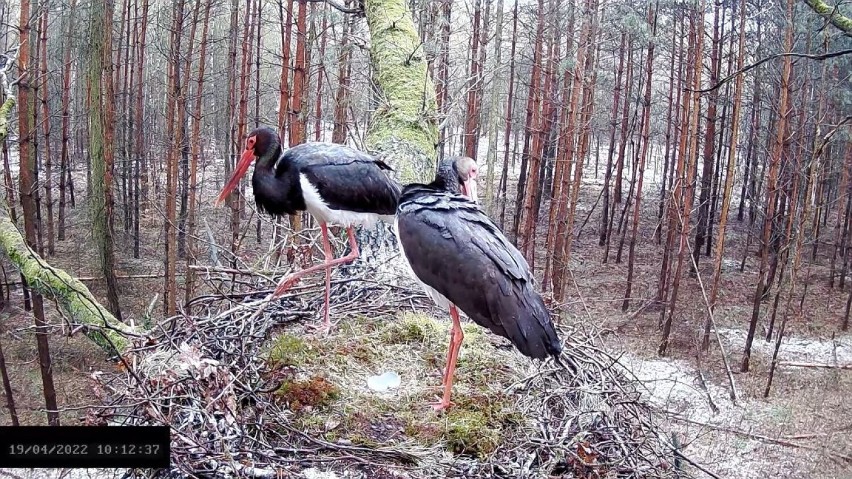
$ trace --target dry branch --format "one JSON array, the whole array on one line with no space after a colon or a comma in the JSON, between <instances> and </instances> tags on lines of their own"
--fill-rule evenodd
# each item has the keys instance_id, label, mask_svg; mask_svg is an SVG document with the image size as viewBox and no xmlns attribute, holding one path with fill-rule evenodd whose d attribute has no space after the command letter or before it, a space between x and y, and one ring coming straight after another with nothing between
<instances>
[{"instance_id":1,"label":"dry branch","mask_svg":"<svg viewBox=\"0 0 852 479\"><path fill-rule=\"evenodd\" d=\"M780 361L777 365L794 367L811 368L837 369L842 370L852 370L852 364L840 364L836 365L819 363L797 362L793 361Z\"/></svg>"}]
</instances>

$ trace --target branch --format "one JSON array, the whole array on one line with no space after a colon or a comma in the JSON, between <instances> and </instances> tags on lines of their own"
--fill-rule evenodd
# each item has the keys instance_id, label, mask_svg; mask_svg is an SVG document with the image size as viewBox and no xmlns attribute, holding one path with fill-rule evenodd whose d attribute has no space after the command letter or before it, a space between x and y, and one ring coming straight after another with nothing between
<instances>
[{"instance_id":1,"label":"branch","mask_svg":"<svg viewBox=\"0 0 852 479\"><path fill-rule=\"evenodd\" d=\"M831 6L821 0L804 0L805 3L816 13L842 31L845 36L852 37L852 18L847 17L838 12L838 6Z\"/></svg>"},{"instance_id":2,"label":"branch","mask_svg":"<svg viewBox=\"0 0 852 479\"><path fill-rule=\"evenodd\" d=\"M830 364L814 363L801 362L789 361L779 361L778 365L794 367L811 368L835 369L844 370L852 370L852 364L842 364L834 365Z\"/></svg>"},{"instance_id":3,"label":"branch","mask_svg":"<svg viewBox=\"0 0 852 479\"><path fill-rule=\"evenodd\" d=\"M19 270L31 288L44 296L54 298L70 317L86 326L85 334L109 354L121 354L131 345L128 335L132 336L137 334L135 329L117 320L107 309L100 305L88 289L81 282L62 270L51 266L26 244L25 239L10 218L5 198L0 197L0 246L12 262ZM7 97L0 108L0 143L6 141L8 130L8 117L16 102L7 76L8 70L14 62L8 57L0 72L0 82Z\"/></svg>"},{"instance_id":4,"label":"branch","mask_svg":"<svg viewBox=\"0 0 852 479\"><path fill-rule=\"evenodd\" d=\"M364 10L361 8L348 8L340 4L333 0L306 0L306 1L314 3L324 2L333 8L343 13L353 14L364 17Z\"/></svg>"},{"instance_id":5,"label":"branch","mask_svg":"<svg viewBox=\"0 0 852 479\"><path fill-rule=\"evenodd\" d=\"M747 72L769 61L787 56L816 60L823 60L845 55L852 54L852 49L848 49L820 54L809 54L793 52L773 54L743 68L735 72L721 80L716 84L705 89L694 90L687 88L683 90L701 93L707 93L716 89L722 86L738 76Z\"/></svg>"}]
</instances>

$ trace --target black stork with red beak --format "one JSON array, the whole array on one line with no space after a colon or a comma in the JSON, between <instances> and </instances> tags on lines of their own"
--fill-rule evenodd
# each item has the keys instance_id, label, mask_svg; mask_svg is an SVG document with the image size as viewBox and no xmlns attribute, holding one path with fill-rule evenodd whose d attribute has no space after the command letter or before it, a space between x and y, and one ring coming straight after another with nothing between
<instances>
[{"instance_id":1,"label":"black stork with red beak","mask_svg":"<svg viewBox=\"0 0 852 479\"><path fill-rule=\"evenodd\" d=\"M273 298L281 295L304 275L323 269L326 273L324 324L327 331L331 326L329 315L330 289L330 272L332 267L355 260L360 255L353 228L357 224L372 226L379 218L391 222L401 193L399 184L385 173L392 169L385 163L358 151L339 144L314 142L297 145L282 153L281 141L276 131L266 126L253 130L247 137L244 151L232 175L217 198L216 203L221 203L238 185L252 163L256 162L252 180L255 201L259 210L277 216L307 211L317 219L321 228L325 259L323 263L294 273L282 280L272 294ZM333 223L347 227L351 252L345 256L334 259L328 236L327 223Z\"/></svg>"},{"instance_id":2,"label":"black stork with red beak","mask_svg":"<svg viewBox=\"0 0 852 479\"><path fill-rule=\"evenodd\" d=\"M448 308L453 322L447 364L443 381L443 398L434 406L437 411L449 408L454 370L463 337L457 307L476 323L510 340L524 355L541 360L549 355L558 356L563 349L542 298L535 290L533 276L527 263L521 254L475 203L477 166L472 158L461 157L442 160L435 181L427 185L415 184L404 186L397 210L396 228L403 256L429 296L439 305Z\"/></svg>"}]
</instances>

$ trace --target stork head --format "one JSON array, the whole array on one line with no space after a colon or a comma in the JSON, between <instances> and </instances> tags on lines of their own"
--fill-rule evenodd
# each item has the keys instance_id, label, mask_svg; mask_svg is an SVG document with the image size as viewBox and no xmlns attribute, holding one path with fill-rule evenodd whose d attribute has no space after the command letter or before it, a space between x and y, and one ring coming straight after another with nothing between
<instances>
[{"instance_id":1,"label":"stork head","mask_svg":"<svg viewBox=\"0 0 852 479\"><path fill-rule=\"evenodd\" d=\"M268 127L260 127L252 131L246 139L244 151L234 170L232 175L225 184L215 202L216 205L221 204L225 199L239 184L240 179L245 175L249 167L253 161L258 160L258 162L268 162L280 149L280 140L276 131Z\"/></svg>"},{"instance_id":2,"label":"stork head","mask_svg":"<svg viewBox=\"0 0 852 479\"><path fill-rule=\"evenodd\" d=\"M477 202L477 190L476 179L478 175L478 165L471 157L448 157L440 162L437 174L436 181L442 187L448 191L461 194L466 196L472 201Z\"/></svg>"}]
</instances>

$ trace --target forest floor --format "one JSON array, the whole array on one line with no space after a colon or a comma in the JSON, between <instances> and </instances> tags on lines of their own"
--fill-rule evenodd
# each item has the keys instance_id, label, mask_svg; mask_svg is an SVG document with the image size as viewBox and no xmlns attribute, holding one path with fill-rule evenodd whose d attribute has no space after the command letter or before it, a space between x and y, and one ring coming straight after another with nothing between
<instances>
[{"instance_id":1,"label":"forest floor","mask_svg":"<svg viewBox=\"0 0 852 479\"><path fill-rule=\"evenodd\" d=\"M655 296L661 248L652 240L657 203L653 194L645 201L636 252L634 298L627 312L621 311L627 255L621 263L601 261L601 248L597 246L596 210L573 247L572 277L563 321L590 324L603 331L604 346L641 382L646 398L657 408L687 457L721 478L777 477L782 478L852 478L852 371L779 366L768 398L763 397L774 344L764 340L771 301L764 302L749 373L738 372L757 274L757 257L749 253L743 272L738 271L746 242L745 225L732 221L719 300L715 316L721 341L727 351L739 395L736 404L728 397L730 389L716 341L699 360L699 344L705 309L700 283L684 274L667 357L657 356L659 310L645 305ZM798 287L808 286L803 316L791 316L779 355L780 360L832 364L852 364L852 335L838 332L848 291L827 288L829 247L821 246L816 262L805 261ZM92 413L92 373L116 368L80 334L68 338L56 309L48 303L47 312L54 329L50 343L63 424L74 424ZM41 385L29 313L23 312L20 287L13 289L11 305L4 312L2 340L22 424L43 424ZM97 276L84 208L72 209L67 242L59 242L51 263L81 277ZM143 224L142 259L134 260L129 253L132 244L128 235L118 234L119 275L147 275L162 271L162 242L159 213L153 210ZM120 279L123 307L133 316L139 318L162 288L162 278ZM582 187L578 218L584 218L598 197L600 182L589 182ZM699 272L706 287L713 272L710 258L702 257ZM97 281L86 282L102 298L102 285ZM58 477L16 472L8 477ZM17 277L6 264L7 282L14 283ZM687 464L687 469L699 478L704 474ZM9 424L8 414L2 414L0 424ZM226 231L218 228L210 215L213 231ZM162 305L156 302L153 313L158 314ZM545 251L542 236L538 251ZM0 478L12 473L0 471Z\"/></svg>"}]
</instances>

